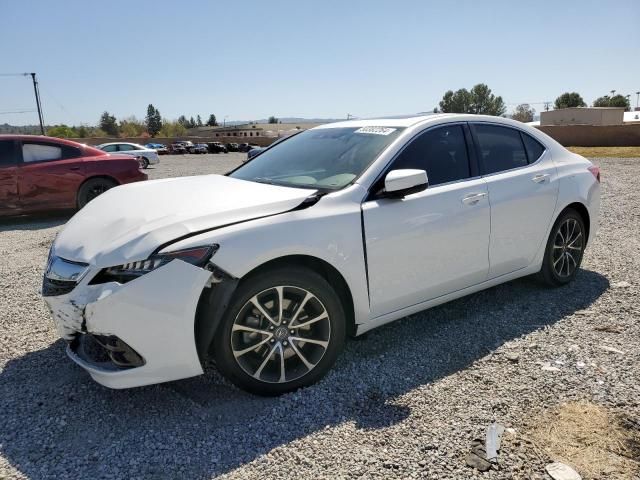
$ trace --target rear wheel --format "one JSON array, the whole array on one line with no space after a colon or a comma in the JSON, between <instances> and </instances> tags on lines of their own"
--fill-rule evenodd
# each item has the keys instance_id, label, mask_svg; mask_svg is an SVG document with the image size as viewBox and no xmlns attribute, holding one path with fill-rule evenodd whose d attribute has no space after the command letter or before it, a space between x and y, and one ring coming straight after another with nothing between
<instances>
[{"instance_id":1,"label":"rear wheel","mask_svg":"<svg viewBox=\"0 0 640 480\"><path fill-rule=\"evenodd\" d=\"M551 286L561 286L570 282L574 279L581 264L586 243L586 230L582 218L575 210L569 209L564 212L555 223L551 231L546 248L542 266L539 275L544 282Z\"/></svg>"},{"instance_id":2,"label":"rear wheel","mask_svg":"<svg viewBox=\"0 0 640 480\"><path fill-rule=\"evenodd\" d=\"M146 157L142 157L140 160L141 165L143 169L147 169L149 167L150 163L150 162Z\"/></svg>"},{"instance_id":3,"label":"rear wheel","mask_svg":"<svg viewBox=\"0 0 640 480\"><path fill-rule=\"evenodd\" d=\"M339 297L323 277L306 269L290 267L264 272L241 283L221 322L212 346L216 362L220 371L238 387L262 395L277 395L310 385L322 378L334 363L343 346L345 338L345 316Z\"/></svg>"},{"instance_id":4,"label":"rear wheel","mask_svg":"<svg viewBox=\"0 0 640 480\"><path fill-rule=\"evenodd\" d=\"M112 180L104 178L93 178L86 181L79 189L77 197L77 203L78 209L82 208L90 201L111 188L117 186L117 183Z\"/></svg>"}]
</instances>

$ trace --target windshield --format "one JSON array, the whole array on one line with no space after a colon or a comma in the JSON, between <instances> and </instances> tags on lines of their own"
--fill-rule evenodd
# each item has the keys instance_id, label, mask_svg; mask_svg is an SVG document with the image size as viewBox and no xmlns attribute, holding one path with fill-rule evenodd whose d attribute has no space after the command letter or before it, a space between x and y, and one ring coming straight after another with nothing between
<instances>
[{"instance_id":1,"label":"windshield","mask_svg":"<svg viewBox=\"0 0 640 480\"><path fill-rule=\"evenodd\" d=\"M396 139L403 129L394 127L350 127L348 128L327 128L308 130L298 134L261 153L249 162L230 174L231 177L252 181L288 186L327 189L340 189L347 185L363 172L376 158L382 151Z\"/></svg>"}]
</instances>

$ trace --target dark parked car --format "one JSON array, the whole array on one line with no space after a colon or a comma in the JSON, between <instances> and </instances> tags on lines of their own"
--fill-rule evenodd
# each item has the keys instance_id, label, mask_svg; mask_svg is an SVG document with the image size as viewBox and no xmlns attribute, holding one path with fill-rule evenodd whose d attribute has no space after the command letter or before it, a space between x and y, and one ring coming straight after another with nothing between
<instances>
[{"instance_id":1,"label":"dark parked car","mask_svg":"<svg viewBox=\"0 0 640 480\"><path fill-rule=\"evenodd\" d=\"M238 149L239 146L238 143L227 143L226 146L228 152L236 152L240 151Z\"/></svg>"},{"instance_id":2,"label":"dark parked car","mask_svg":"<svg viewBox=\"0 0 640 480\"><path fill-rule=\"evenodd\" d=\"M218 142L209 142L207 145L210 153L228 153L227 149L222 143Z\"/></svg>"},{"instance_id":3,"label":"dark parked car","mask_svg":"<svg viewBox=\"0 0 640 480\"><path fill-rule=\"evenodd\" d=\"M255 148L255 146L251 145L248 143L240 143L238 147L238 151L246 153L247 152L253 148Z\"/></svg>"},{"instance_id":4,"label":"dark parked car","mask_svg":"<svg viewBox=\"0 0 640 480\"><path fill-rule=\"evenodd\" d=\"M130 155L109 154L101 150L74 142L51 137L24 135L0 135L0 215L11 215L50 210L81 208L92 199L109 189L117 185L146 180L148 175L140 171L140 163Z\"/></svg>"},{"instance_id":5,"label":"dark parked car","mask_svg":"<svg viewBox=\"0 0 640 480\"><path fill-rule=\"evenodd\" d=\"M156 150L156 152L160 155L168 154L169 153L169 149L163 144L155 143L146 143L145 147Z\"/></svg>"}]
</instances>

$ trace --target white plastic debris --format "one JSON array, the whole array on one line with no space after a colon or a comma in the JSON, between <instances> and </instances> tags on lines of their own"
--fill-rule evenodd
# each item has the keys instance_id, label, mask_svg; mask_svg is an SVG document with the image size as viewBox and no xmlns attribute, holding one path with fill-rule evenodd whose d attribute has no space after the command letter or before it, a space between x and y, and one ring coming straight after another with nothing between
<instances>
[{"instance_id":1,"label":"white plastic debris","mask_svg":"<svg viewBox=\"0 0 640 480\"><path fill-rule=\"evenodd\" d=\"M582 480L582 478L574 469L567 465L559 462L555 462L546 466L546 470L549 475L555 480Z\"/></svg>"},{"instance_id":2,"label":"white plastic debris","mask_svg":"<svg viewBox=\"0 0 640 480\"><path fill-rule=\"evenodd\" d=\"M601 349L609 352L621 354L625 354L626 353L616 348L608 346L600 346Z\"/></svg>"},{"instance_id":3,"label":"white plastic debris","mask_svg":"<svg viewBox=\"0 0 640 480\"><path fill-rule=\"evenodd\" d=\"M487 460L490 462L494 463L497 461L498 451L500 448L501 440L503 433L505 429L503 425L498 424L494 422L487 427L486 434L486 440L485 445Z\"/></svg>"}]
</instances>

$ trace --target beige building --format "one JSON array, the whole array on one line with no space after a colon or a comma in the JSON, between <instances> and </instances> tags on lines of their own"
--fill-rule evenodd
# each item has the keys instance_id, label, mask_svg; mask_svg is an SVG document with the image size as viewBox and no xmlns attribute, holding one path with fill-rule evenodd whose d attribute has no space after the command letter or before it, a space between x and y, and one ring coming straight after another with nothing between
<instances>
[{"instance_id":1,"label":"beige building","mask_svg":"<svg viewBox=\"0 0 640 480\"><path fill-rule=\"evenodd\" d=\"M544 126L549 125L622 125L624 117L624 108L618 107L577 107L575 108L568 108L541 112L540 117L540 125Z\"/></svg>"},{"instance_id":2,"label":"beige building","mask_svg":"<svg viewBox=\"0 0 640 480\"><path fill-rule=\"evenodd\" d=\"M212 137L236 137L244 139L259 137L276 138L290 135L298 131L308 129L320 125L319 123L281 123L275 124L259 123L247 124L228 126L204 127L199 127L189 130L189 135Z\"/></svg>"}]
</instances>

